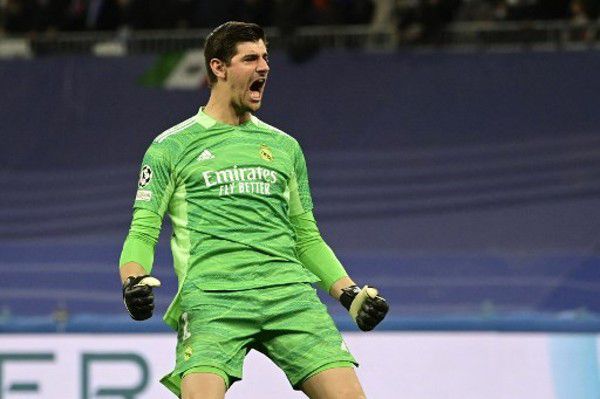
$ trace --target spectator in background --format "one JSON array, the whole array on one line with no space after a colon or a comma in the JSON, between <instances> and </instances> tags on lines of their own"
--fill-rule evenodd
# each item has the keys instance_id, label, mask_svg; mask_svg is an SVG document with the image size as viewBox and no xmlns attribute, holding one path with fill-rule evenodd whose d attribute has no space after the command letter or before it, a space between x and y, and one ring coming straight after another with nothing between
<instances>
[{"instance_id":1,"label":"spectator in background","mask_svg":"<svg viewBox=\"0 0 600 399\"><path fill-rule=\"evenodd\" d=\"M537 13L536 19L548 19L546 20L567 19L569 4L569 0L545 0L539 2L539 5Z\"/></svg>"},{"instance_id":2,"label":"spectator in background","mask_svg":"<svg viewBox=\"0 0 600 399\"><path fill-rule=\"evenodd\" d=\"M312 10L313 17L311 22L318 25L368 24L371 20L374 9L374 0L312 0L310 3Z\"/></svg>"},{"instance_id":3,"label":"spectator in background","mask_svg":"<svg viewBox=\"0 0 600 399\"><path fill-rule=\"evenodd\" d=\"M241 0L241 5L239 13L239 20L255 23L262 26L273 26L273 16L274 0Z\"/></svg>"},{"instance_id":4,"label":"spectator in background","mask_svg":"<svg viewBox=\"0 0 600 399\"><path fill-rule=\"evenodd\" d=\"M512 20L532 20L536 19L536 15L539 15L539 6L537 0L504 0L507 8L507 19Z\"/></svg>"},{"instance_id":5,"label":"spectator in background","mask_svg":"<svg viewBox=\"0 0 600 399\"><path fill-rule=\"evenodd\" d=\"M213 26L217 26L229 20L239 20L239 8L237 0L227 0L211 1L201 0L194 2L192 20L192 26L196 28L207 28Z\"/></svg>"},{"instance_id":6,"label":"spectator in background","mask_svg":"<svg viewBox=\"0 0 600 399\"><path fill-rule=\"evenodd\" d=\"M91 30L114 30L118 28L122 21L120 5L116 0L89 0L86 16L86 27Z\"/></svg>"},{"instance_id":7,"label":"spectator in background","mask_svg":"<svg viewBox=\"0 0 600 399\"><path fill-rule=\"evenodd\" d=\"M591 18L588 12L587 7L583 0L571 0L569 7L570 14L569 16L569 20L572 27L570 31L570 39L576 41L583 41L588 42L594 39L595 35L595 32L589 25Z\"/></svg>"},{"instance_id":8,"label":"spectator in background","mask_svg":"<svg viewBox=\"0 0 600 399\"><path fill-rule=\"evenodd\" d=\"M371 29L374 33L377 32L386 32L393 31L396 24L396 14L395 10L396 6L396 0L373 0L373 11L371 21Z\"/></svg>"},{"instance_id":9,"label":"spectator in background","mask_svg":"<svg viewBox=\"0 0 600 399\"><path fill-rule=\"evenodd\" d=\"M65 12L63 21L62 30L71 31L80 31L85 29L86 16L87 12L87 5L85 0L71 0Z\"/></svg>"},{"instance_id":10,"label":"spectator in background","mask_svg":"<svg viewBox=\"0 0 600 399\"><path fill-rule=\"evenodd\" d=\"M0 30L16 34L40 32L94 30L113 30L123 26L136 30L202 28L218 25L227 20L239 20L257 23L264 26L277 26L286 36L294 32L297 26L314 25L370 24L374 32L387 31L397 28L401 43L440 43L445 26L456 18L463 21L490 21L548 19L567 19L577 24L597 18L600 1L596 0L0 0Z\"/></svg>"},{"instance_id":11,"label":"spectator in background","mask_svg":"<svg viewBox=\"0 0 600 399\"><path fill-rule=\"evenodd\" d=\"M445 26L453 20L454 16L460 5L460 0L424 0L420 1L408 0L404 0L400 3L404 6L400 9L398 26L400 42L405 43L440 44L443 40L443 33Z\"/></svg>"},{"instance_id":12,"label":"spectator in background","mask_svg":"<svg viewBox=\"0 0 600 399\"><path fill-rule=\"evenodd\" d=\"M319 50L319 43L313 39L301 38L296 36L297 27L309 24L315 20L312 14L313 8L312 0L275 0L274 20L280 33L283 45L288 55L293 62L301 63L306 61L313 57Z\"/></svg>"},{"instance_id":13,"label":"spectator in background","mask_svg":"<svg viewBox=\"0 0 600 399\"><path fill-rule=\"evenodd\" d=\"M494 14L497 2L486 0L488 1L476 0L463 0L461 5L457 11L456 20L463 21L490 21L495 19Z\"/></svg>"},{"instance_id":14,"label":"spectator in background","mask_svg":"<svg viewBox=\"0 0 600 399\"><path fill-rule=\"evenodd\" d=\"M177 14L179 12L193 12L192 8L191 1L187 2L182 0L120 0L121 4L120 9L123 16L123 24L135 30L164 29L173 29L181 25L190 26L193 16L189 14L183 17Z\"/></svg>"},{"instance_id":15,"label":"spectator in background","mask_svg":"<svg viewBox=\"0 0 600 399\"><path fill-rule=\"evenodd\" d=\"M66 11L69 5L69 0L37 0L37 16L35 24L36 26L36 31L44 32L55 32L63 29L67 12Z\"/></svg>"},{"instance_id":16,"label":"spectator in background","mask_svg":"<svg viewBox=\"0 0 600 399\"><path fill-rule=\"evenodd\" d=\"M126 24L134 30L190 28L206 28L210 26L219 25L223 22L230 19L247 21L259 23L269 26L274 23L273 13L275 0L120 0L128 3L126 10Z\"/></svg>"},{"instance_id":17,"label":"spectator in background","mask_svg":"<svg viewBox=\"0 0 600 399\"><path fill-rule=\"evenodd\" d=\"M460 0L427 0L422 6L422 17L423 31L422 40L427 43L439 44L443 41L443 37L442 37L444 29L453 19L454 15L460 4Z\"/></svg>"},{"instance_id":18,"label":"spectator in background","mask_svg":"<svg viewBox=\"0 0 600 399\"><path fill-rule=\"evenodd\" d=\"M544 20L567 19L569 16L569 6L570 0L462 0L457 19L463 21L491 21L520 20ZM590 4L598 2L594 0L587 2L584 1L588 9Z\"/></svg>"},{"instance_id":19,"label":"spectator in background","mask_svg":"<svg viewBox=\"0 0 600 399\"><path fill-rule=\"evenodd\" d=\"M335 7L332 0L312 0L310 4L311 11L312 15L311 20L314 24L319 25L333 25L337 24L339 20L339 16Z\"/></svg>"},{"instance_id":20,"label":"spectator in background","mask_svg":"<svg viewBox=\"0 0 600 399\"><path fill-rule=\"evenodd\" d=\"M32 33L36 30L37 8L37 4L35 0L4 0L2 12L3 18L3 26L6 33Z\"/></svg>"},{"instance_id":21,"label":"spectator in background","mask_svg":"<svg viewBox=\"0 0 600 399\"><path fill-rule=\"evenodd\" d=\"M572 0L569 6L570 12L570 16L569 20L573 25L578 26L587 25L590 21L590 17L587 10L586 6L582 0Z\"/></svg>"},{"instance_id":22,"label":"spectator in background","mask_svg":"<svg viewBox=\"0 0 600 399\"><path fill-rule=\"evenodd\" d=\"M182 29L191 28L192 24L192 18L191 18L194 8L194 0L172 0L173 13L174 19L174 27L178 29Z\"/></svg>"},{"instance_id":23,"label":"spectator in background","mask_svg":"<svg viewBox=\"0 0 600 399\"><path fill-rule=\"evenodd\" d=\"M370 22L373 14L374 6L372 0L337 0L336 4L340 11L341 18L340 23L345 24L366 24Z\"/></svg>"}]
</instances>

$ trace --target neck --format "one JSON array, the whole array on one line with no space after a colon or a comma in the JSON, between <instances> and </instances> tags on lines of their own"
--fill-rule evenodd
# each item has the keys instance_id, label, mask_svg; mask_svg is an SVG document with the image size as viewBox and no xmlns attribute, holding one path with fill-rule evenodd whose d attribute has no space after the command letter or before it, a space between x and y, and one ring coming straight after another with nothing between
<instances>
[{"instance_id":1,"label":"neck","mask_svg":"<svg viewBox=\"0 0 600 399\"><path fill-rule=\"evenodd\" d=\"M203 112L212 118L220 122L231 125L239 125L246 122L250 119L251 115L249 111L241 110L235 107L231 100L231 98L220 90L213 88L207 105L203 108Z\"/></svg>"}]
</instances>

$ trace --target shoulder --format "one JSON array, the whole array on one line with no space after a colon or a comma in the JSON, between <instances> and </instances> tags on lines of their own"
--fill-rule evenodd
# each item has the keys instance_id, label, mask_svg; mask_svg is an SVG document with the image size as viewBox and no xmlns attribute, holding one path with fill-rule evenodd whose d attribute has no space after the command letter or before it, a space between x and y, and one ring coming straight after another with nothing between
<instances>
[{"instance_id":1,"label":"shoulder","mask_svg":"<svg viewBox=\"0 0 600 399\"><path fill-rule=\"evenodd\" d=\"M269 132L279 138L295 146L299 145L297 140L294 137L280 129L273 126L263 121L256 117L257 116L252 115L252 122L258 127L262 130Z\"/></svg>"},{"instance_id":2,"label":"shoulder","mask_svg":"<svg viewBox=\"0 0 600 399\"><path fill-rule=\"evenodd\" d=\"M187 132L189 132L195 129L195 127L199 126L196 120L196 116L193 116L177 124L164 131L154 138L151 144L159 144L172 142L176 140Z\"/></svg>"},{"instance_id":3,"label":"shoulder","mask_svg":"<svg viewBox=\"0 0 600 399\"><path fill-rule=\"evenodd\" d=\"M294 162L304 159L304 154L301 146L297 139L285 132L277 128L262 121L254 116L252 116L254 124L260 128L264 131L266 131L275 136L278 140L286 152L291 155Z\"/></svg>"},{"instance_id":4,"label":"shoulder","mask_svg":"<svg viewBox=\"0 0 600 399\"><path fill-rule=\"evenodd\" d=\"M148 148L147 153L165 160L172 160L176 158L178 154L181 154L183 149L189 141L189 133L195 132L203 127L197 123L195 115L165 130L153 139Z\"/></svg>"}]
</instances>

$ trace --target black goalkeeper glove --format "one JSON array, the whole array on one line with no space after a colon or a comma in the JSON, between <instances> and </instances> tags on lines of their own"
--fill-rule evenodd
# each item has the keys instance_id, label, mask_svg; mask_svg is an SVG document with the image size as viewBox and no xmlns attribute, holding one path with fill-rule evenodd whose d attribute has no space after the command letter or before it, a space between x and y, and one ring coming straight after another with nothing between
<instances>
[{"instance_id":1,"label":"black goalkeeper glove","mask_svg":"<svg viewBox=\"0 0 600 399\"><path fill-rule=\"evenodd\" d=\"M154 277L147 275L142 276L128 277L123 286L123 299L126 307L130 315L133 319L138 321L145 320L151 317L154 309L154 295L152 291L154 287L159 287L161 284L159 280Z\"/></svg>"},{"instance_id":2,"label":"black goalkeeper glove","mask_svg":"<svg viewBox=\"0 0 600 399\"><path fill-rule=\"evenodd\" d=\"M356 284L343 289L339 300L344 307L348 310L351 316L361 330L366 331L373 330L384 318L389 310L389 306L386 300L382 297L378 295L378 290L372 287L364 286L361 290Z\"/></svg>"}]
</instances>

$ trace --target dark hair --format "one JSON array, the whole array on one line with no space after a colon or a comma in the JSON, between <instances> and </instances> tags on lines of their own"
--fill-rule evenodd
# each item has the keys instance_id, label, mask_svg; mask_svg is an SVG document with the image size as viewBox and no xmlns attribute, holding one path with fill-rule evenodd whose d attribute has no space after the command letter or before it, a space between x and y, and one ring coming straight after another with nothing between
<instances>
[{"instance_id":1,"label":"dark hair","mask_svg":"<svg viewBox=\"0 0 600 399\"><path fill-rule=\"evenodd\" d=\"M266 38L263 30L258 24L230 21L221 25L216 28L207 36L204 47L205 64L210 86L218 80L210 67L210 63L211 59L216 58L222 61L226 64L229 64L232 58L237 52L237 44L243 42L256 42L262 39L266 44Z\"/></svg>"}]
</instances>

